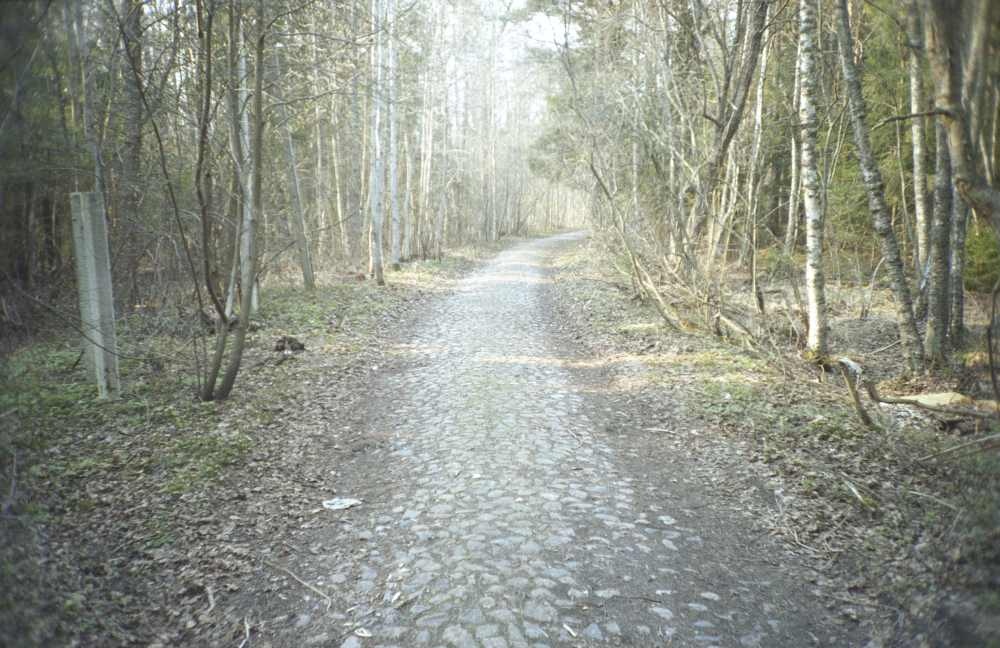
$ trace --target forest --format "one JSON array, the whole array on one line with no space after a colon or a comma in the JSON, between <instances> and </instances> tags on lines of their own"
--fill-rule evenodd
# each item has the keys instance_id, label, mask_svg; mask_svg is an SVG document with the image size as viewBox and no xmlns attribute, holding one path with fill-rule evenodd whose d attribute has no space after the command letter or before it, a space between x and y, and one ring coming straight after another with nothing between
<instances>
[{"instance_id":1,"label":"forest","mask_svg":"<svg viewBox=\"0 0 1000 648\"><path fill-rule=\"evenodd\" d=\"M0 4L0 645L330 645L877 645L978 646L1000 641L1000 6L983 0L17 0Z\"/></svg>"}]
</instances>

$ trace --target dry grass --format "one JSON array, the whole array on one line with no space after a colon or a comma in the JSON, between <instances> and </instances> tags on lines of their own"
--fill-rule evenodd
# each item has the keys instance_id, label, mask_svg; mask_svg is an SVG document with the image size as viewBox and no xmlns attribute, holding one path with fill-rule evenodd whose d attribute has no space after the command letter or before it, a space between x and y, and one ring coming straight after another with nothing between
<instances>
[{"instance_id":1,"label":"dry grass","mask_svg":"<svg viewBox=\"0 0 1000 648\"><path fill-rule=\"evenodd\" d=\"M841 378L805 361L792 335L771 335L765 344L766 327L746 324L760 336L753 346L738 337L722 339L700 329L677 333L665 327L652 306L634 300L626 280L614 270L613 253L599 239L558 261L561 283L568 299L566 308L600 356L631 355L645 367L641 374L628 376L630 390L648 392L648 401L670 403L672 424L700 433L690 438L711 453L709 435L735 447L746 463L737 468L769 485L775 494L772 504L758 513L771 527L823 567L824 577L840 581L844 598L877 608L884 619L881 636L908 646L927 640L931 645L989 645L1000 640L1000 600L994 595L1000 580L1000 462L995 451L920 461L924 457L991 431L989 422L956 425L952 417L933 415L904 406L869 406L881 429L869 431L857 418ZM831 341L835 353L858 358L886 393L954 389L969 381L968 359L975 351L958 353L956 367L919 380L906 376L887 290L843 283L831 289ZM728 287L728 302L735 312L752 312L748 286L737 276ZM767 304L772 321L799 320L799 313L781 313L785 305ZM975 327L982 325L982 310L970 306L970 346L977 344Z\"/></svg>"}]
</instances>

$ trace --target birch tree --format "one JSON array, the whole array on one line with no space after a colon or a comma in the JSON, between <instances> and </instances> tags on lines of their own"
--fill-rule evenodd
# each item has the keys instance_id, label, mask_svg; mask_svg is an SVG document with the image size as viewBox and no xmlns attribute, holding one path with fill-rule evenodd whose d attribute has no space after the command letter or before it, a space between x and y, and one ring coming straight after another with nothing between
<instances>
[{"instance_id":1,"label":"birch tree","mask_svg":"<svg viewBox=\"0 0 1000 648\"><path fill-rule=\"evenodd\" d=\"M372 0L372 22L375 40L373 48L372 61L371 122L371 150L369 184L369 197L371 218L369 244L371 273L378 285L384 285L383 266L383 197L384 153L381 143L381 130L384 99L383 76L383 37L384 22L383 3L387 0Z\"/></svg>"},{"instance_id":2,"label":"birch tree","mask_svg":"<svg viewBox=\"0 0 1000 648\"><path fill-rule=\"evenodd\" d=\"M912 146L912 174L916 236L917 240L914 257L914 263L916 270L920 275L924 274L929 252L930 221L927 216L927 178L925 166L925 117L919 113L925 112L923 86L923 51L924 45L922 21L920 15L919 0L911 0L908 7L907 27L908 47L908 64L910 111L914 116L910 123Z\"/></svg>"},{"instance_id":3,"label":"birch tree","mask_svg":"<svg viewBox=\"0 0 1000 648\"><path fill-rule=\"evenodd\" d=\"M806 282L808 321L808 333L807 346L816 359L822 361L827 354L827 322L823 265L824 203L817 160L817 128L816 99L818 74L816 68L817 47L816 42L816 18L813 0L799 0L799 57L797 75L800 80L799 109L801 152L801 176L806 228Z\"/></svg>"},{"instance_id":4,"label":"birch tree","mask_svg":"<svg viewBox=\"0 0 1000 648\"><path fill-rule=\"evenodd\" d=\"M390 206L390 264L395 271L400 269L402 242L400 212L400 197L398 189L398 143L399 113L397 103L397 93L398 83L397 74L398 66L396 41L396 0L386 0L388 7L387 11L388 31L386 63L387 63L387 77L388 141L388 175Z\"/></svg>"}]
</instances>

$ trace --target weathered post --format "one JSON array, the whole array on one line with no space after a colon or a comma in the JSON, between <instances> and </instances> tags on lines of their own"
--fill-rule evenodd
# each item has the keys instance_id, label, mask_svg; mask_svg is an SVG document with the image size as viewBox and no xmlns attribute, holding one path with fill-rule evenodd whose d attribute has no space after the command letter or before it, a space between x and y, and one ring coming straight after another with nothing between
<instances>
[{"instance_id":1,"label":"weathered post","mask_svg":"<svg viewBox=\"0 0 1000 648\"><path fill-rule=\"evenodd\" d=\"M100 398L116 397L120 389L116 343L114 307L107 236L103 198L100 192L80 192L71 194L72 221L84 349L88 367L94 371Z\"/></svg>"}]
</instances>

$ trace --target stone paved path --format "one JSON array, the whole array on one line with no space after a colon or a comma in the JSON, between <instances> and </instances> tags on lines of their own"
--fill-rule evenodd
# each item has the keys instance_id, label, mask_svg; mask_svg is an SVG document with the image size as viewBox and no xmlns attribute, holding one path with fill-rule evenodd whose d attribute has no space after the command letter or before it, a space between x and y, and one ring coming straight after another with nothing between
<instances>
[{"instance_id":1,"label":"stone paved path","mask_svg":"<svg viewBox=\"0 0 1000 648\"><path fill-rule=\"evenodd\" d=\"M614 405L566 340L561 340L544 301L549 276L541 261L575 237L567 235L520 244L469 278L393 352L406 356L401 369L378 378L376 396L381 401L371 423L389 432L389 448L380 459L393 484L385 498L348 511L355 534L367 543L323 585L339 589L338 598L352 604L343 617L348 633L316 637L316 644L338 646L475 646L485 648L612 645L641 646L774 646L843 645L839 627L828 621L818 600L776 567L732 558L734 549L750 542L746 524L684 509L638 497L643 481L627 473L600 432Z\"/></svg>"}]
</instances>

